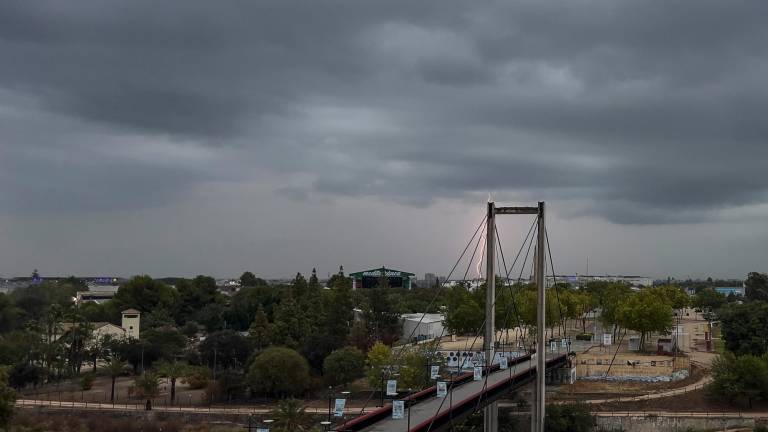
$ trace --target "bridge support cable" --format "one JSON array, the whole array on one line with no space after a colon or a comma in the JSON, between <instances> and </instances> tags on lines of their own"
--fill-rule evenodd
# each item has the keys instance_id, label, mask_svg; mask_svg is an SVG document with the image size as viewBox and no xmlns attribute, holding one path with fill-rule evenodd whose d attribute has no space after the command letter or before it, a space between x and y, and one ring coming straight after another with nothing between
<instances>
[{"instance_id":1,"label":"bridge support cable","mask_svg":"<svg viewBox=\"0 0 768 432\"><path fill-rule=\"evenodd\" d=\"M445 281L440 286L438 290L433 297L427 307L427 311L433 307L440 295L443 291L454 272L461 262L469 248L471 246L478 234L484 226L487 218L484 216L472 235L456 261L450 271ZM360 415L363 415L375 392L375 389L369 395L360 411ZM412 331L408 338L409 340L414 336L416 329L420 326L425 316L423 314L419 321ZM388 377L391 376L391 371L389 371ZM476 247L473 255L476 253ZM399 353L397 359L399 359Z\"/></svg>"},{"instance_id":2,"label":"bridge support cable","mask_svg":"<svg viewBox=\"0 0 768 432\"><path fill-rule=\"evenodd\" d=\"M484 381L481 395L478 399L475 411L478 411L484 402L486 405L486 409L491 408L486 411L485 418L498 419L498 409L495 402L489 404L488 393L488 380L490 376L492 364L495 357L495 352L490 359L486 359L486 375ZM520 316L518 312L514 298L514 294L510 289L510 302L511 303L505 305L505 316L500 328L507 329L507 336L509 327L510 313L510 304L512 305L518 324L518 328L521 328ZM499 255L503 255L502 248L497 226L494 226L497 248ZM496 430L498 427L497 422L489 422L484 419L484 424L485 430ZM501 346L501 331L497 336L494 328L493 346ZM513 375L517 373L518 362L514 362L513 367L508 367L510 379L510 383ZM528 241L532 229L530 229L518 252L516 261ZM505 275L510 274L507 270L505 261L503 259ZM502 292L496 295L496 299L503 293L503 285ZM495 300L494 303L499 302Z\"/></svg>"},{"instance_id":3,"label":"bridge support cable","mask_svg":"<svg viewBox=\"0 0 768 432\"><path fill-rule=\"evenodd\" d=\"M486 309L485 318L473 342L473 346L479 336L481 330L485 329L484 348L486 355L486 376L483 389L487 388L488 376L491 372L490 363L493 358L493 342L495 338L495 329L493 325L495 314L495 305L498 299L498 293L495 293L495 282L494 259L496 226L495 219L495 214L536 214L538 244L537 251L537 278L542 280L544 265L544 203L540 201L538 207L516 207L496 208L494 202L488 202L488 210L486 236L488 246L486 248L487 257L486 262L487 267L486 276ZM544 327L545 286L543 281L538 280L538 311L539 323L537 327L539 343L539 351L537 355L537 383L541 382L540 387L543 392L543 381L538 379L538 375L545 375L546 359L546 349L542 350ZM492 408L487 410L484 416L485 432L496 432L497 426L497 411ZM482 394L478 401L478 405L482 402ZM537 399L543 403L543 396ZM444 401L441 401L438 412L441 408ZM524 269L524 263L521 269L521 276ZM543 420L540 424L543 432ZM544 413L543 407L539 412ZM529 244L526 260L530 248ZM431 429L431 425L427 430Z\"/></svg>"},{"instance_id":4,"label":"bridge support cable","mask_svg":"<svg viewBox=\"0 0 768 432\"><path fill-rule=\"evenodd\" d=\"M548 230L545 229L545 236L547 251L549 257L550 267L552 272L554 288L555 288L556 297L558 304L558 309L560 316L560 322L562 331L560 336L563 338L567 338L567 321L563 313L562 304L560 298L560 288L557 282L555 269L552 256L548 234Z\"/></svg>"},{"instance_id":5,"label":"bridge support cable","mask_svg":"<svg viewBox=\"0 0 768 432\"><path fill-rule=\"evenodd\" d=\"M499 254L501 257L505 274L505 284L508 289L510 297L510 302L512 306L517 323L516 340L515 347L520 346L520 338L524 340L522 345L525 349L525 336L523 332L528 330L523 325L515 297L514 289L512 285L509 276L517 262L536 224L535 218L523 242L514 259L511 266L508 269L506 262L500 236L496 227ZM509 331L506 327L506 338L505 345L509 347ZM509 306L507 307L505 322L508 320ZM513 373L512 368L509 367L510 381ZM522 262L521 268L524 268L526 262ZM527 262L527 253L525 260Z\"/></svg>"},{"instance_id":6,"label":"bridge support cable","mask_svg":"<svg viewBox=\"0 0 768 432\"><path fill-rule=\"evenodd\" d=\"M471 347L475 346L480 336L487 327L487 323L488 313L478 328L470 346L468 337L465 343L465 353ZM527 243L527 252L525 256L525 260L522 265L521 272L522 273L533 242L533 236L531 236L532 228L527 232L529 233L518 251L515 261L518 259ZM465 356L457 367L458 371L462 370L469 360L469 356ZM495 294L491 304L494 310L500 296L501 292ZM454 387L453 382L449 388L449 403L452 403L452 392ZM484 389L487 388L487 381L490 371L490 367L486 371ZM439 413L443 406L445 399L443 399L437 409L435 415ZM482 398L480 398L474 411L478 411L482 402ZM518 364L516 362L510 370L516 372ZM509 280L509 271L506 276ZM536 224L535 219L532 227ZM431 425L427 430L428 432L431 428ZM511 273L512 268L508 269ZM530 242L528 239L530 236ZM494 231L496 231L494 226ZM495 278L494 285L495 287ZM452 416L451 421L452 424Z\"/></svg>"}]
</instances>

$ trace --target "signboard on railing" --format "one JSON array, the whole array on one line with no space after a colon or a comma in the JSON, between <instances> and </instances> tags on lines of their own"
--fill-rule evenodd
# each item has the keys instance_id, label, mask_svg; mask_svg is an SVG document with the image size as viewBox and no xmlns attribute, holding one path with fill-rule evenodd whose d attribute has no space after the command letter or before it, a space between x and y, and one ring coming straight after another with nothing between
<instances>
[{"instance_id":1,"label":"signboard on railing","mask_svg":"<svg viewBox=\"0 0 768 432\"><path fill-rule=\"evenodd\" d=\"M386 395L389 396L396 396L397 394L397 381L395 380L388 380L387 382L386 391Z\"/></svg>"},{"instance_id":2,"label":"signboard on railing","mask_svg":"<svg viewBox=\"0 0 768 432\"><path fill-rule=\"evenodd\" d=\"M444 398L447 394L447 383L444 381L438 381L437 384L437 397L440 398Z\"/></svg>"},{"instance_id":3,"label":"signboard on railing","mask_svg":"<svg viewBox=\"0 0 768 432\"><path fill-rule=\"evenodd\" d=\"M346 399L341 398L337 398L335 401L334 417L343 417L345 407Z\"/></svg>"},{"instance_id":4,"label":"signboard on railing","mask_svg":"<svg viewBox=\"0 0 768 432\"><path fill-rule=\"evenodd\" d=\"M392 413L392 419L403 419L404 417L404 413L405 409L403 400L398 400L393 402Z\"/></svg>"}]
</instances>

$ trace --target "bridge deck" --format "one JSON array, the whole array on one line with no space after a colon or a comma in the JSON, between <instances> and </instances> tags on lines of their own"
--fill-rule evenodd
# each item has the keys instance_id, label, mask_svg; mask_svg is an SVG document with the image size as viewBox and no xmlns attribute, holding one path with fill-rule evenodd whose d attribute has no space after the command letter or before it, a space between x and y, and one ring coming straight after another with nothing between
<instances>
[{"instance_id":1,"label":"bridge deck","mask_svg":"<svg viewBox=\"0 0 768 432\"><path fill-rule=\"evenodd\" d=\"M487 379L487 385L485 378L480 381L472 381L456 387L444 398L433 397L417 403L410 407L410 424L411 430L425 430L433 418L443 413L447 413L464 402L465 404L479 393L510 380L510 377L519 376L529 376L532 368L535 369L535 363L530 359L510 366L508 370L499 370L491 373ZM364 429L365 431L374 432L405 431L408 423L409 408L406 408L405 419L392 419L391 415ZM436 426L430 430L438 430ZM418 428L421 423L422 427Z\"/></svg>"}]
</instances>

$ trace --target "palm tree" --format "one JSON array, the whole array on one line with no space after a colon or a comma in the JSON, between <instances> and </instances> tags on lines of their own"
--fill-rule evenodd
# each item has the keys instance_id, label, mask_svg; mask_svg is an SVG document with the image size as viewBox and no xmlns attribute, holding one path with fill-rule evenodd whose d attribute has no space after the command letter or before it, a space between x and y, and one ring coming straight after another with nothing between
<instances>
[{"instance_id":1,"label":"palm tree","mask_svg":"<svg viewBox=\"0 0 768 432\"><path fill-rule=\"evenodd\" d=\"M114 358L107 364L106 369L111 379L111 391L110 402L114 402L115 390L116 378L124 374L127 366L125 362L116 358Z\"/></svg>"},{"instance_id":2,"label":"palm tree","mask_svg":"<svg viewBox=\"0 0 768 432\"><path fill-rule=\"evenodd\" d=\"M286 399L281 401L271 415L275 420L276 432L311 431L312 417L306 412L304 407L295 399Z\"/></svg>"},{"instance_id":3,"label":"palm tree","mask_svg":"<svg viewBox=\"0 0 768 432\"><path fill-rule=\"evenodd\" d=\"M151 399L157 396L159 392L159 376L152 372L146 372L141 375L137 376L134 380L136 386L141 392L144 397Z\"/></svg>"},{"instance_id":4,"label":"palm tree","mask_svg":"<svg viewBox=\"0 0 768 432\"><path fill-rule=\"evenodd\" d=\"M159 376L170 379L171 387L170 397L172 406L175 402L176 384L177 379L186 375L188 371L188 364L184 362L179 362L175 361L173 362L162 361L157 363L156 366Z\"/></svg>"}]
</instances>

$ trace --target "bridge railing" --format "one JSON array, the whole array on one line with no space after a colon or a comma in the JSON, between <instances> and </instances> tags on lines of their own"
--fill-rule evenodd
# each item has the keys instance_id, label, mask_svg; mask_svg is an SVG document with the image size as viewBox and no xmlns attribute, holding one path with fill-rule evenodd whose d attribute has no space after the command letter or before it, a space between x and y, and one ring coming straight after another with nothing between
<instances>
[{"instance_id":1,"label":"bridge railing","mask_svg":"<svg viewBox=\"0 0 768 432\"><path fill-rule=\"evenodd\" d=\"M346 422L337 428L338 431L351 432L362 430L390 416L392 411L392 404L386 404L380 408ZM406 401L406 406L412 406L422 401L436 396L438 388L434 385L402 399ZM454 377L451 381L451 387L458 386L474 380L474 372L466 372ZM509 361L509 366L513 366L531 359L531 353L515 358ZM492 373L499 370L500 366L496 364L489 367L490 371L484 371L483 374Z\"/></svg>"}]
</instances>

